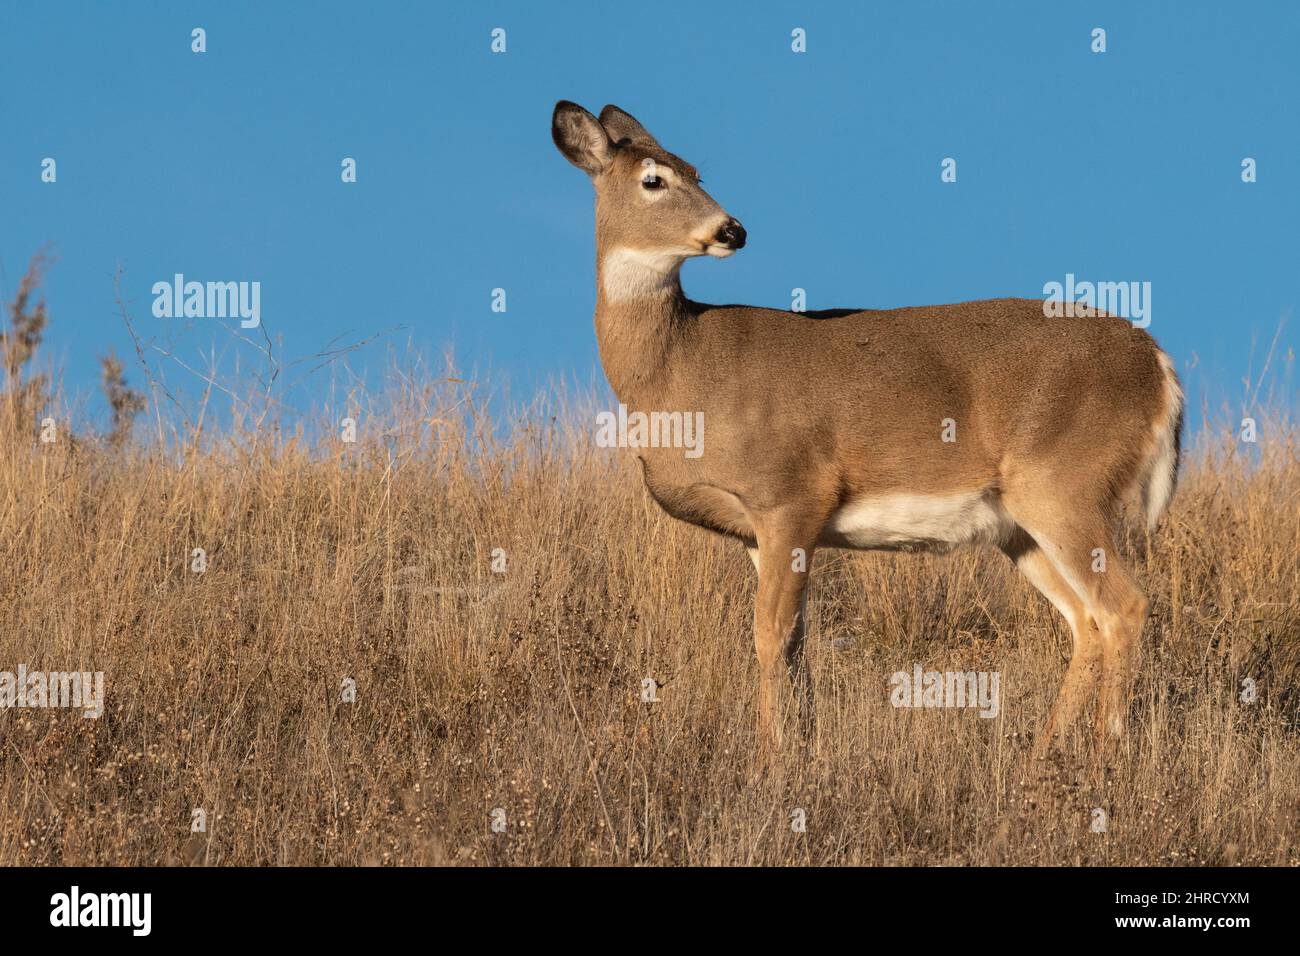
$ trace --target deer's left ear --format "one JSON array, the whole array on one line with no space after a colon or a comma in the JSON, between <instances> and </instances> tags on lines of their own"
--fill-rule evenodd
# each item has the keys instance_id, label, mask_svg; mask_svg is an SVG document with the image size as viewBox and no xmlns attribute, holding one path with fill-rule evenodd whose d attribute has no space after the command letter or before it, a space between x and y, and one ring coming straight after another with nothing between
<instances>
[{"instance_id":1,"label":"deer's left ear","mask_svg":"<svg viewBox=\"0 0 1300 956\"><path fill-rule=\"evenodd\" d=\"M577 104L569 101L560 101L556 105L553 115L552 130L553 139L560 152L572 163L593 176L603 171L612 159L615 147L605 129L592 114Z\"/></svg>"},{"instance_id":2,"label":"deer's left ear","mask_svg":"<svg viewBox=\"0 0 1300 956\"><path fill-rule=\"evenodd\" d=\"M661 148L653 136L632 116L613 104L609 104L604 107L600 114L599 121L615 144L626 141L635 145Z\"/></svg>"}]
</instances>

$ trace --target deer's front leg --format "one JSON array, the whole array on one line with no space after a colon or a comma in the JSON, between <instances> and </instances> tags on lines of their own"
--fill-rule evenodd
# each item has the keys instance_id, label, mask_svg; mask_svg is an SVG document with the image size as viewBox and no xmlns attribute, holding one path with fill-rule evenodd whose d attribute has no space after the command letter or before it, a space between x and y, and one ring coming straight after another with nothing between
<instances>
[{"instance_id":1,"label":"deer's front leg","mask_svg":"<svg viewBox=\"0 0 1300 956\"><path fill-rule=\"evenodd\" d=\"M780 747L787 716L792 709L803 732L810 731L814 717L812 684L803 651L805 633L807 589L816 534L777 527L760 537L758 548L750 548L750 554L758 572L759 584L755 607L754 639L759 668L758 731L760 751L770 756Z\"/></svg>"}]
</instances>

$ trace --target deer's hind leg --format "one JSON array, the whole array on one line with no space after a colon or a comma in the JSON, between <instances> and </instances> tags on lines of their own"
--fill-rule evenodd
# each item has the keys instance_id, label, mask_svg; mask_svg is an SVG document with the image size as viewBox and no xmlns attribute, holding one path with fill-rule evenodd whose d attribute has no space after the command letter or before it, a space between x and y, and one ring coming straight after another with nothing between
<instances>
[{"instance_id":1,"label":"deer's hind leg","mask_svg":"<svg viewBox=\"0 0 1300 956\"><path fill-rule=\"evenodd\" d=\"M1043 757L1052 746L1062 742L1077 720L1081 711L1095 693L1103 672L1103 650L1097 627L1080 599L1033 539L1020 528L1001 548L1025 577L1056 609L1065 619L1072 635L1072 653L1065 677L1050 713L1046 727L1035 748L1035 756Z\"/></svg>"},{"instance_id":2,"label":"deer's hind leg","mask_svg":"<svg viewBox=\"0 0 1300 956\"><path fill-rule=\"evenodd\" d=\"M1148 611L1148 602L1119 557L1110 507L1104 494L1088 495L1083 488L1069 496L1062 487L1055 496L1030 499L1028 507L1007 501L1008 510L1078 599L1096 631L1101 648L1102 668L1101 690L1095 715L1094 732L1099 747L1124 735L1140 636ZM1073 696L1064 703L1074 704ZM1090 508L1087 502L1100 502Z\"/></svg>"}]
</instances>

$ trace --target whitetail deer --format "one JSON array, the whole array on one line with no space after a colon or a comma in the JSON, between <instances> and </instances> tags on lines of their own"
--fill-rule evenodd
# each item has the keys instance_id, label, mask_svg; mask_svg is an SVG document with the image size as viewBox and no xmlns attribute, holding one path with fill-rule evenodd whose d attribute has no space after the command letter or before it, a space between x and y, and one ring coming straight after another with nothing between
<instances>
[{"instance_id":1,"label":"whitetail deer","mask_svg":"<svg viewBox=\"0 0 1300 956\"><path fill-rule=\"evenodd\" d=\"M1073 655L1038 748L1040 753L1067 732L1100 684L1094 730L1100 743L1124 733L1137 647L1149 604L1117 556L1116 537L1125 504L1135 504L1153 529L1172 498L1178 463L1184 399L1171 362L1148 334L1122 318L1048 319L1041 300L1005 299L897 309L799 313L756 307L704 305L685 298L678 277L683 260L697 255L726 257L745 245L746 230L703 191L695 168L663 148L632 116L610 104L597 117L564 100L555 107L551 133L562 155L591 176L596 191L596 327L602 364L616 397L631 410L703 410L707 431L705 453L693 459L667 447L640 450L647 490L671 516L743 541L759 574L753 633L760 672L759 742L767 751L780 742L787 701L810 720L812 689L803 654L808 573L816 547L941 551L977 541L999 547L1065 618L1073 635Z\"/></svg>"}]
</instances>

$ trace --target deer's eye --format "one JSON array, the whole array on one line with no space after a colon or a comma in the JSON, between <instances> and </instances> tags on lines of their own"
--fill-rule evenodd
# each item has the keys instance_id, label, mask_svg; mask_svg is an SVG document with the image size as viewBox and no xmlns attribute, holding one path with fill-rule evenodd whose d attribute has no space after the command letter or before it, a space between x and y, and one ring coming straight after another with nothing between
<instances>
[{"instance_id":1,"label":"deer's eye","mask_svg":"<svg viewBox=\"0 0 1300 956\"><path fill-rule=\"evenodd\" d=\"M643 188L647 190L656 190L665 188L666 184L662 178L656 175L646 175L641 181Z\"/></svg>"}]
</instances>

